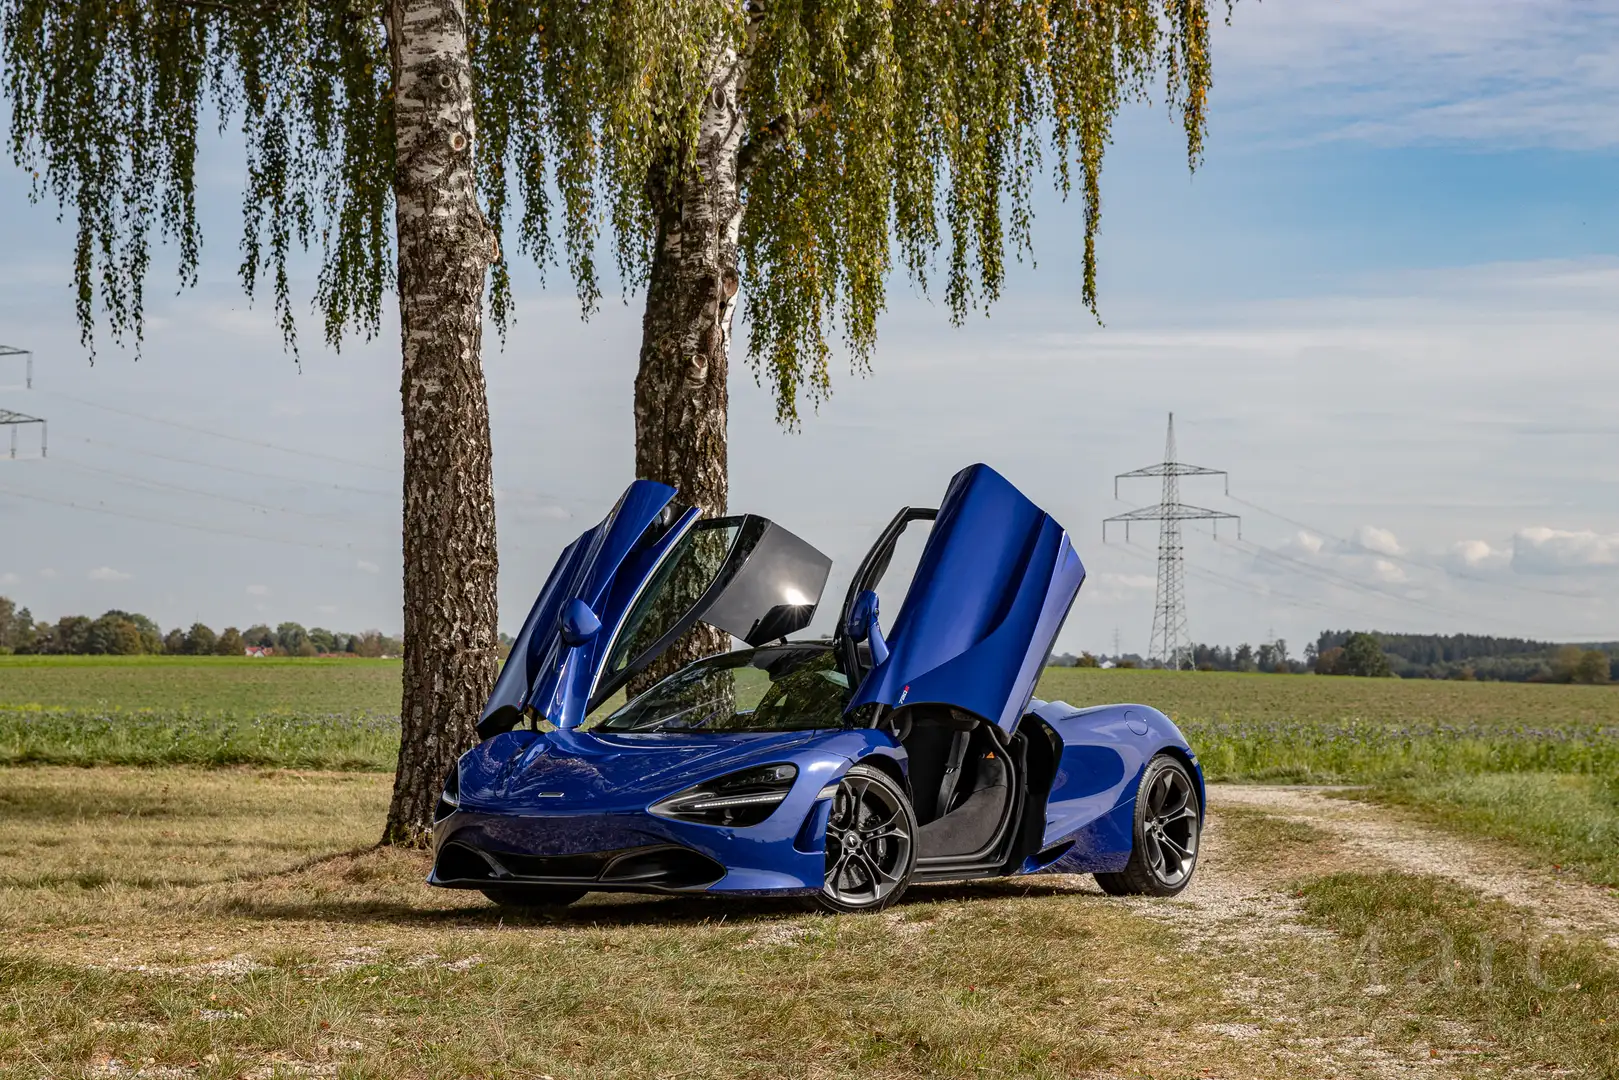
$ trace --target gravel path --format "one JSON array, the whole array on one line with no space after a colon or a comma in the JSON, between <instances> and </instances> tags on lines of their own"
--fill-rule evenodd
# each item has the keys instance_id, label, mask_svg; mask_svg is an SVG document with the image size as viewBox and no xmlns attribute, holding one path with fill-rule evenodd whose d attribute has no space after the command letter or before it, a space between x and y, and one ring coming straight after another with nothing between
<instances>
[{"instance_id":1,"label":"gravel path","mask_svg":"<svg viewBox=\"0 0 1619 1080\"><path fill-rule=\"evenodd\" d=\"M1405 871L1439 875L1532 912L1549 930L1593 936L1619 951L1619 893L1564 877L1545 865L1530 863L1489 842L1468 840L1428 828L1388 808L1344 798L1327 797L1321 788L1220 784L1209 788L1209 805L1216 814L1221 806L1245 806L1313 826L1336 837L1347 848Z\"/></svg>"},{"instance_id":2,"label":"gravel path","mask_svg":"<svg viewBox=\"0 0 1619 1080\"><path fill-rule=\"evenodd\" d=\"M1354 946L1302 917L1301 902L1284 885L1293 873L1307 869L1283 864L1256 866L1239 850L1223 845L1223 810L1241 807L1308 825L1333 837L1337 846L1313 872L1339 867L1373 871L1382 868L1439 875L1532 912L1545 929L1597 937L1619 950L1619 893L1573 881L1489 841L1471 840L1428 827L1395 810L1323 793L1348 789L1221 784L1209 787L1209 810L1197 879L1175 900L1123 899L1143 915L1165 922L1184 934L1184 947L1227 971L1223 998L1246 1008L1256 1023L1205 1023L1196 1030L1203 1038L1236 1040L1263 1047L1300 1076L1330 1076L1385 1080L1472 1078L1563 1074L1540 1063L1516 1061L1499 1053L1489 1032L1444 1020L1439 1045L1371 1037L1360 1030L1353 1001L1323 990L1316 980L1354 951ZM1377 997L1398 1021L1401 1005L1397 998ZM1390 988L1368 985L1364 995ZM1272 955L1288 958L1279 964L1266 962Z\"/></svg>"}]
</instances>

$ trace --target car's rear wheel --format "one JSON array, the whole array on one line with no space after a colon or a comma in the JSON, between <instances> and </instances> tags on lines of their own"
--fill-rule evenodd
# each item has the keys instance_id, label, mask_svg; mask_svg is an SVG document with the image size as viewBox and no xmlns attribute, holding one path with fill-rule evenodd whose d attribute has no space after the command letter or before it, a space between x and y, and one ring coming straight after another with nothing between
<instances>
[{"instance_id":1,"label":"car's rear wheel","mask_svg":"<svg viewBox=\"0 0 1619 1080\"><path fill-rule=\"evenodd\" d=\"M586 895L587 890L582 888L551 886L508 887L483 888L482 893L490 900L503 908L526 909L536 909L561 908L573 903Z\"/></svg>"},{"instance_id":2,"label":"car's rear wheel","mask_svg":"<svg viewBox=\"0 0 1619 1080\"><path fill-rule=\"evenodd\" d=\"M1096 873L1095 878L1105 892L1114 895L1174 896L1189 886L1196 868L1202 813L1196 783L1187 765L1172 754L1160 754L1151 760L1144 772L1137 791L1132 851L1127 867L1119 873Z\"/></svg>"},{"instance_id":3,"label":"car's rear wheel","mask_svg":"<svg viewBox=\"0 0 1619 1080\"><path fill-rule=\"evenodd\" d=\"M901 787L882 770L866 765L854 765L839 783L832 801L826 833L826 869L823 887L816 899L822 907L835 912L863 912L879 910L896 902L904 894L915 866L917 825L913 808Z\"/></svg>"}]
</instances>

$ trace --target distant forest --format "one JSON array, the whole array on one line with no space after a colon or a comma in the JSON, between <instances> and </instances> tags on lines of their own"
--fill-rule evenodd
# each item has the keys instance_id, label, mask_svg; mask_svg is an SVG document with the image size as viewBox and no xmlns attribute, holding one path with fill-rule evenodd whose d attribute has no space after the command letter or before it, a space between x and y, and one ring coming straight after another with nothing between
<instances>
[{"instance_id":1,"label":"distant forest","mask_svg":"<svg viewBox=\"0 0 1619 1080\"><path fill-rule=\"evenodd\" d=\"M1392 674L1407 678L1469 679L1516 681L1606 682L1619 680L1619 642L1569 644L1471 634L1431 635L1372 632L1387 660ZM1313 649L1317 658L1347 645L1355 631L1322 631Z\"/></svg>"},{"instance_id":2,"label":"distant forest","mask_svg":"<svg viewBox=\"0 0 1619 1080\"><path fill-rule=\"evenodd\" d=\"M0 654L67 655L210 655L243 656L251 650L266 655L306 657L351 655L365 657L400 656L403 647L398 640L373 629L356 634L315 627L308 629L295 622L282 622L273 629L260 623L242 631L230 626L219 632L199 622L164 633L155 621L139 613L111 610L95 618L83 615L66 615L53 622L35 620L29 610L0 595Z\"/></svg>"},{"instance_id":3,"label":"distant forest","mask_svg":"<svg viewBox=\"0 0 1619 1080\"><path fill-rule=\"evenodd\" d=\"M1194 645L1190 665L1201 671L1228 671L1285 674L1313 674L1471 680L1598 683L1619 682L1619 642L1571 644L1469 634L1427 635L1329 629L1305 646L1302 658L1292 658L1285 640L1234 646ZM1055 666L1146 668L1163 666L1136 654L1096 655L1088 653L1060 655L1050 661Z\"/></svg>"}]
</instances>

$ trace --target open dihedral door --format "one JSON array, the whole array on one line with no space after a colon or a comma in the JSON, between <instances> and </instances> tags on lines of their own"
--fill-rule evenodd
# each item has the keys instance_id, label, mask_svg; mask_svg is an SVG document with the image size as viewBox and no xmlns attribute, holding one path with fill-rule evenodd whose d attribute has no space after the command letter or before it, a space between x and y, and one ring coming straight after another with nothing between
<instances>
[{"instance_id":1,"label":"open dihedral door","mask_svg":"<svg viewBox=\"0 0 1619 1080\"><path fill-rule=\"evenodd\" d=\"M1057 634L1084 579L1085 570L1062 527L989 466L977 463L955 475L939 508L908 591L886 640L889 655L871 669L859 686L850 709L877 702L894 707L928 703L955 706L1011 732L1026 707Z\"/></svg>"},{"instance_id":2,"label":"open dihedral door","mask_svg":"<svg viewBox=\"0 0 1619 1080\"><path fill-rule=\"evenodd\" d=\"M704 520L696 509L677 510L675 488L642 479L632 484L606 518L565 549L526 619L477 727L483 738L513 728L531 713L564 728L577 725L593 708L657 658L699 620L756 646L801 629L811 621L831 566L830 559L793 534L762 517L745 515ZM563 625L582 603L595 627L569 641Z\"/></svg>"}]
</instances>

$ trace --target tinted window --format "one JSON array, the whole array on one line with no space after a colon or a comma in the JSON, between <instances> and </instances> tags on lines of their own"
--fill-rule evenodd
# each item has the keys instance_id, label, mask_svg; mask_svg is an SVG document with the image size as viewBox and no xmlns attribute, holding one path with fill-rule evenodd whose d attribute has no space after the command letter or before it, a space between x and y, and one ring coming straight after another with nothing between
<instances>
[{"instance_id":1,"label":"tinted window","mask_svg":"<svg viewBox=\"0 0 1619 1080\"><path fill-rule=\"evenodd\" d=\"M824 646L792 645L741 651L702 660L673 673L596 725L597 732L726 732L806 730L841 727L844 723L843 712L852 696L847 677L838 669L834 651Z\"/></svg>"},{"instance_id":2,"label":"tinted window","mask_svg":"<svg viewBox=\"0 0 1619 1080\"><path fill-rule=\"evenodd\" d=\"M625 619L606 668L609 677L622 671L665 636L705 593L723 566L737 534L739 519L721 519L714 522L699 522L680 539L642 590Z\"/></svg>"}]
</instances>

